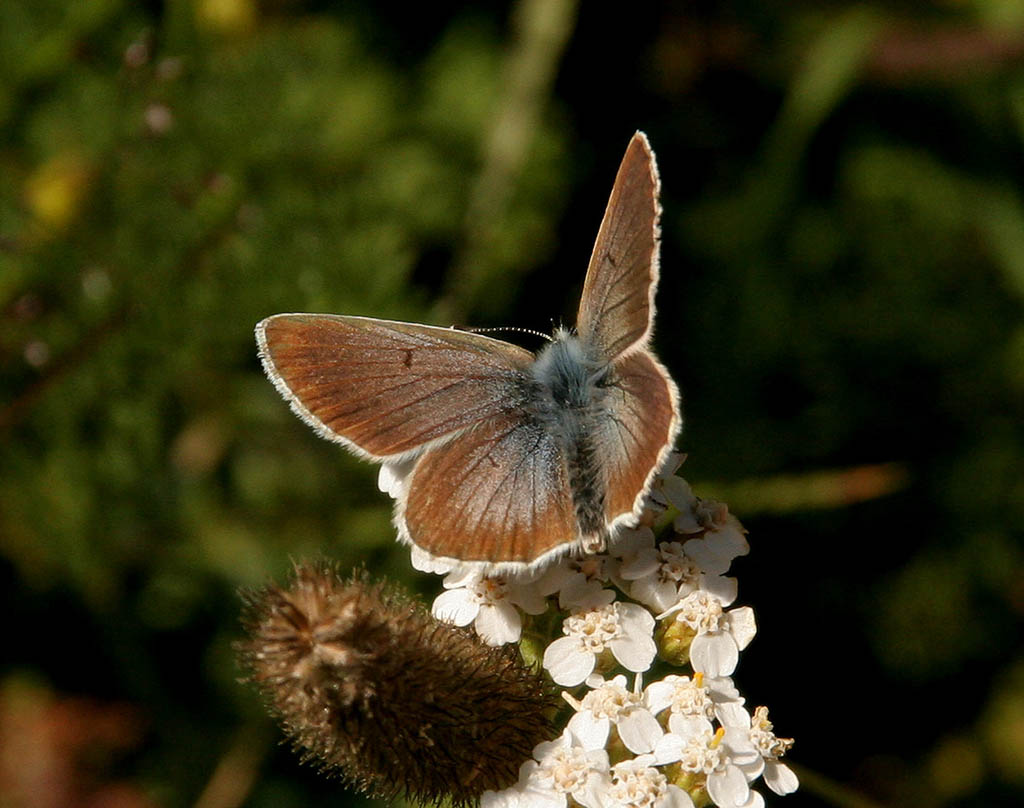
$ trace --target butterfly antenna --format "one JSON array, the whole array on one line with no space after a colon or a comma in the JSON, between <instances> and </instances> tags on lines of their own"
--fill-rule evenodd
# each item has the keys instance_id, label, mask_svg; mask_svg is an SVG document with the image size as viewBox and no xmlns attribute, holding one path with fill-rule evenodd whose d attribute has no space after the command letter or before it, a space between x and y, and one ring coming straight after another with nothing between
<instances>
[{"instance_id":1,"label":"butterfly antenna","mask_svg":"<svg viewBox=\"0 0 1024 808\"><path fill-rule=\"evenodd\" d=\"M519 327L468 327L463 330L473 333L508 332L520 333L534 335L550 342L554 340L550 335L531 329Z\"/></svg>"},{"instance_id":2,"label":"butterfly antenna","mask_svg":"<svg viewBox=\"0 0 1024 808\"><path fill-rule=\"evenodd\" d=\"M574 335L577 333L575 327L568 327L560 320L557 324L553 318L551 324L552 333L565 332Z\"/></svg>"}]
</instances>

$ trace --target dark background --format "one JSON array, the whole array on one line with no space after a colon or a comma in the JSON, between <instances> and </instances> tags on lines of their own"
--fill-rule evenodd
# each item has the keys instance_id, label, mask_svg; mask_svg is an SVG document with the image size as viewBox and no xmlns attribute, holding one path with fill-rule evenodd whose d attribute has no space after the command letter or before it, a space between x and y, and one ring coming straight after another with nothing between
<instances>
[{"instance_id":1,"label":"dark background","mask_svg":"<svg viewBox=\"0 0 1024 808\"><path fill-rule=\"evenodd\" d=\"M609 4L535 0L507 3L10 0L0 4L0 593L5 631L0 653L0 804L14 806L299 806L361 802L294 759L234 667L239 587L283 578L292 560L322 554L398 579L432 599L439 580L411 572L371 468L317 437L291 414L258 369L251 327L271 312L313 310L482 326L571 324L590 249L621 154L635 128L647 131L660 163L665 213L656 348L685 395L684 474L700 495L725 500L750 530L751 554L733 567L760 627L735 676L750 705L768 704L778 735L794 737L802 791L770 805L1012 806L1024 801L1024 664L1021 654L1022 393L1024 389L1024 6L1008 0L881 3L758 2Z\"/></svg>"}]
</instances>

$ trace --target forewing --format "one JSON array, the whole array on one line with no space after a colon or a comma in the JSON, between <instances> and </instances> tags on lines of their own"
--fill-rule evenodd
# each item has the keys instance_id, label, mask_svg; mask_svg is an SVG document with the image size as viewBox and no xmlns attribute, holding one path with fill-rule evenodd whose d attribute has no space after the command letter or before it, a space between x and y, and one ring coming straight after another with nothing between
<instances>
[{"instance_id":1,"label":"forewing","mask_svg":"<svg viewBox=\"0 0 1024 808\"><path fill-rule=\"evenodd\" d=\"M370 458L381 460L407 455L497 414L527 382L526 371L534 356L523 348L480 335L437 327L359 317L319 314L280 314L260 322L255 330L262 360L268 376L299 415L325 437L343 443Z\"/></svg>"},{"instance_id":2,"label":"forewing","mask_svg":"<svg viewBox=\"0 0 1024 808\"><path fill-rule=\"evenodd\" d=\"M655 159L645 135L638 131L632 138L618 171L591 257L582 295L577 321L577 332L585 342L598 348L603 358L612 360L635 346L645 346L650 334L654 307L654 294L658 276L658 253L660 206L658 199L659 181Z\"/></svg>"},{"instance_id":3,"label":"forewing","mask_svg":"<svg viewBox=\"0 0 1024 808\"><path fill-rule=\"evenodd\" d=\"M644 493L673 445L680 425L677 389L666 371L649 351L638 351L620 359L612 368L615 384L609 388L608 418L603 424L600 443L606 472L606 518L610 524L619 517L636 511L639 497Z\"/></svg>"},{"instance_id":4,"label":"forewing","mask_svg":"<svg viewBox=\"0 0 1024 808\"><path fill-rule=\"evenodd\" d=\"M478 425L448 442L430 449L418 460L409 481L408 496L399 508L399 523L411 542L435 555L499 565L529 564L577 539L577 530L563 453L551 435L523 411L511 407L504 413Z\"/></svg>"}]
</instances>

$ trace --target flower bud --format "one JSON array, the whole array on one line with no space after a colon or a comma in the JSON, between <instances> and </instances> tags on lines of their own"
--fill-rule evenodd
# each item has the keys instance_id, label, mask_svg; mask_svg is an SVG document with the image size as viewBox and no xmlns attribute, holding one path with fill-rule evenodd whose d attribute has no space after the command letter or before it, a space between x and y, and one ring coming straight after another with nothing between
<instances>
[{"instance_id":1,"label":"flower bud","mask_svg":"<svg viewBox=\"0 0 1024 808\"><path fill-rule=\"evenodd\" d=\"M389 586L372 583L362 574L345 580L327 563L297 565L289 588L271 585L247 594L243 622L249 637L237 646L249 680L259 688L303 759L341 776L359 790L372 796L389 798L399 794L419 803L449 800L456 805L472 804L484 790L500 790L516 783L520 762L529 759L534 746L555 736L549 717L556 699L540 674L524 664L513 646L486 646L473 633L436 620L425 608Z\"/></svg>"},{"instance_id":2,"label":"flower bud","mask_svg":"<svg viewBox=\"0 0 1024 808\"><path fill-rule=\"evenodd\" d=\"M696 632L684 623L676 620L673 615L660 621L655 636L659 658L674 666L681 667L689 663L689 657L690 647L695 636Z\"/></svg>"}]
</instances>

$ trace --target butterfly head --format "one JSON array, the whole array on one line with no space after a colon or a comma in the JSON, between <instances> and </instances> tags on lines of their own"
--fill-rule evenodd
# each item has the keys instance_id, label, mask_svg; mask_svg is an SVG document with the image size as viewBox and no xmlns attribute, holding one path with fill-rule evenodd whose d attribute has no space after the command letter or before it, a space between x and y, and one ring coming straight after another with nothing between
<instances>
[{"instance_id":1,"label":"butterfly head","mask_svg":"<svg viewBox=\"0 0 1024 808\"><path fill-rule=\"evenodd\" d=\"M549 391L556 406L565 409L582 409L594 404L594 393L607 371L607 363L593 357L585 344L576 336L561 328L555 335L555 339L540 352L532 368L533 377L544 390Z\"/></svg>"}]
</instances>

